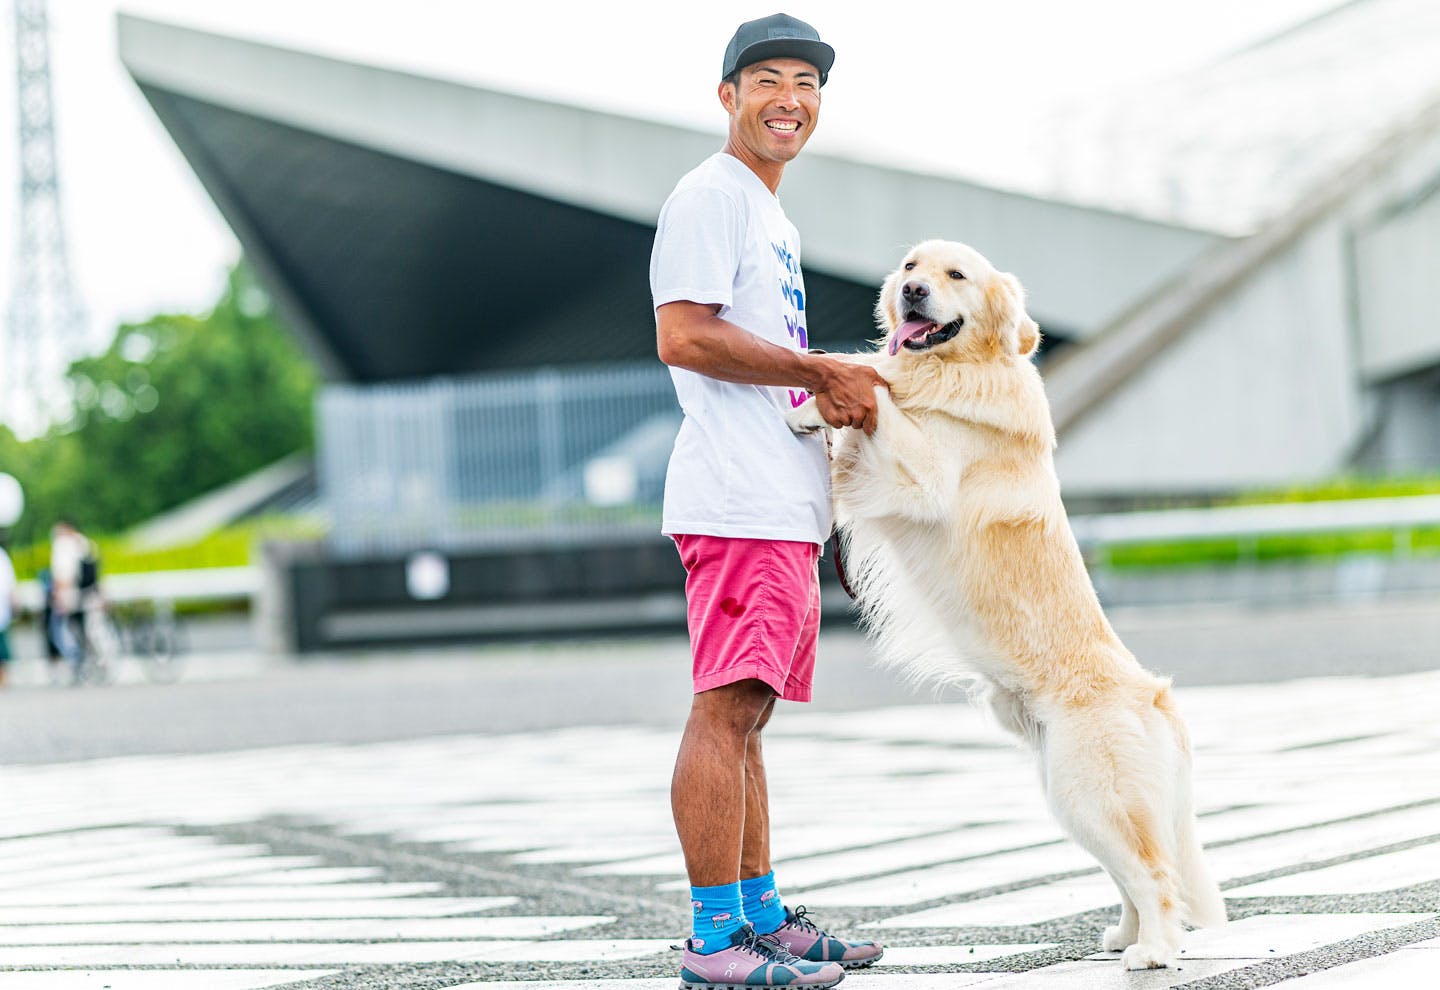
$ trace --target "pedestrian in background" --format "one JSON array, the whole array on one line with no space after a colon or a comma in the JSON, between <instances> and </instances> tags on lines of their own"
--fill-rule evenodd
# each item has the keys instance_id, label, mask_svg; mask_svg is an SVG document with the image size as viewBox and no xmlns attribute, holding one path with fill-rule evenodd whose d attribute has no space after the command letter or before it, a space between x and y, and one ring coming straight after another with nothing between
<instances>
[{"instance_id":1,"label":"pedestrian in background","mask_svg":"<svg viewBox=\"0 0 1440 990\"><path fill-rule=\"evenodd\" d=\"M0 687L4 687L8 679L9 667L12 657L8 639L8 633L17 604L16 597L17 584L12 562L2 541L0 543Z\"/></svg>"},{"instance_id":2,"label":"pedestrian in background","mask_svg":"<svg viewBox=\"0 0 1440 990\"><path fill-rule=\"evenodd\" d=\"M50 635L55 645L72 666L72 672L77 679L84 663L87 639L86 634L85 597L87 585L93 587L95 574L95 554L90 540L84 536L69 518L61 518L53 525L50 557L51 605Z\"/></svg>"},{"instance_id":3,"label":"pedestrian in background","mask_svg":"<svg viewBox=\"0 0 1440 990\"><path fill-rule=\"evenodd\" d=\"M41 568L37 575L37 581L41 589L42 601L39 629L41 635L43 648L48 664L51 684L58 684L62 679L62 666L66 658L55 638L55 618L53 584L49 567Z\"/></svg>"}]
</instances>

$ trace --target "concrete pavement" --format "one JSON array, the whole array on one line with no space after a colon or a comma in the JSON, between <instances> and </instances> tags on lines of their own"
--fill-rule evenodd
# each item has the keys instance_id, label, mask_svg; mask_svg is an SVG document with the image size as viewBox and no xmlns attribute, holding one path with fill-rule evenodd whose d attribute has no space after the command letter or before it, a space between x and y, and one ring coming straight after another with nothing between
<instances>
[{"instance_id":1,"label":"concrete pavement","mask_svg":"<svg viewBox=\"0 0 1440 990\"><path fill-rule=\"evenodd\" d=\"M0 985L9 990L246 990L257 987L559 990L671 988L686 918L684 882L665 797L683 699L683 643L664 641L517 648L476 658L430 655L295 667L233 662L229 675L173 686L9 691L0 707ZM955 987L1281 987L1300 989L1429 985L1440 957L1440 670L1296 678L1265 683L1202 683L1181 673L1179 698L1195 737L1203 835L1235 920L1224 929L1193 934L1176 969L1125 976L1113 954L1096 953L1100 931L1117 913L1109 884L1086 855L1063 838L1042 807L1030 761L971 707L908 696L864 665L864 642L826 634L834 692L815 707L787 707L768 732L778 874L787 903L807 905L828 927L875 934L889 945L883 966L851 975L844 986L933 990ZM1269 652L1296 663L1285 643L1313 653L1373 626L1370 651L1403 671L1425 651L1426 608L1249 616L1248 655ZM1224 642L1245 619L1185 611L1117 621L1133 648L1152 644ZM95 758L108 733L92 723L30 746L3 727L32 712L111 722L112 756ZM606 705L649 684L649 718ZM457 694L481 701L475 723L435 699ZM173 732L144 731L169 705Z\"/></svg>"}]
</instances>

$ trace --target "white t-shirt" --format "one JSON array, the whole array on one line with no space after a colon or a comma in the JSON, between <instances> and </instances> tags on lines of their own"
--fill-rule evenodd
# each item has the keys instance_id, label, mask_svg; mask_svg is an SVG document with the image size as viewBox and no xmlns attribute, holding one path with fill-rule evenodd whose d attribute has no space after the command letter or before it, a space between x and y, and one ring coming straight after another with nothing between
<instances>
[{"instance_id":1,"label":"white t-shirt","mask_svg":"<svg viewBox=\"0 0 1440 990\"><path fill-rule=\"evenodd\" d=\"M50 568L54 587L54 604L57 611L68 614L79 610L81 599L79 585L82 563L89 549L88 541L81 534L68 532L54 535L51 545Z\"/></svg>"},{"instance_id":2,"label":"white t-shirt","mask_svg":"<svg viewBox=\"0 0 1440 990\"><path fill-rule=\"evenodd\" d=\"M798 437L787 428L782 414L808 397L804 389L729 383L672 366L670 373L685 416L670 459L666 480L662 532L823 543L831 529L828 462L823 436ZM723 152L713 155L681 179L661 210L649 272L655 308L678 300L721 305L718 316L767 341L799 351L807 350L808 337L799 237L773 193L739 160Z\"/></svg>"}]
</instances>

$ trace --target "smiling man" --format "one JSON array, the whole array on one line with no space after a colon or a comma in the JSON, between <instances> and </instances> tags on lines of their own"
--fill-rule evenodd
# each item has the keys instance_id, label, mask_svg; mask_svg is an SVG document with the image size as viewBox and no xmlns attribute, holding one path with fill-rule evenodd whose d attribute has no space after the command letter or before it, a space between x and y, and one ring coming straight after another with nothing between
<instances>
[{"instance_id":1,"label":"smiling man","mask_svg":"<svg viewBox=\"0 0 1440 990\"><path fill-rule=\"evenodd\" d=\"M874 431L878 373L808 351L809 332L799 237L776 196L786 164L797 156L815 129L834 52L810 25L781 13L742 24L726 48L718 97L730 120L725 147L682 178L661 211L650 269L659 354L670 370L685 417L672 453L666 482L663 531L675 540L684 565L695 692L671 783L672 809L691 884L693 928L682 961L681 986L697 990L737 986L834 987L847 968L872 964L882 953L877 943L837 939L782 902L770 864L768 792L760 741L777 699L809 701L819 625L818 554L831 528L828 463L822 436L797 437L785 424L784 413L813 393L828 424Z\"/></svg>"}]
</instances>

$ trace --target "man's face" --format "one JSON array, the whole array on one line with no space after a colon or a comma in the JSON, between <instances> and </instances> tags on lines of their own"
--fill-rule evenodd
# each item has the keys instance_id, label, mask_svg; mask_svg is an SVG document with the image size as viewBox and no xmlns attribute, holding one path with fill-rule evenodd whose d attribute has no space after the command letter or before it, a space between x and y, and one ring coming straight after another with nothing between
<instances>
[{"instance_id":1,"label":"man's face","mask_svg":"<svg viewBox=\"0 0 1440 990\"><path fill-rule=\"evenodd\" d=\"M744 68L736 85L722 84L720 90L721 100L730 116L730 140L764 162L786 163L798 155L816 126L820 107L820 82L818 70L810 63L794 58L774 58L760 61Z\"/></svg>"}]
</instances>

